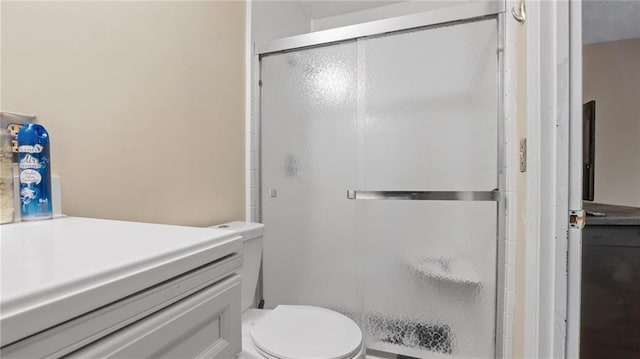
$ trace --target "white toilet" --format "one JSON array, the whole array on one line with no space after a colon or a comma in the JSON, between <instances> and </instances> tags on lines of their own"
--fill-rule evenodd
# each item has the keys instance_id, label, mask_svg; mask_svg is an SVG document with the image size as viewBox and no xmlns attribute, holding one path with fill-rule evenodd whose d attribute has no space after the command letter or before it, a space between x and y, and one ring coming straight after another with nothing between
<instances>
[{"instance_id":1,"label":"white toilet","mask_svg":"<svg viewBox=\"0 0 640 359\"><path fill-rule=\"evenodd\" d=\"M251 309L257 287L262 251L264 225L256 223L242 222L232 222L215 227L235 231L243 237L242 304L242 318L243 352L239 355L238 359L359 359L365 357L365 348L361 331L354 321L340 313L320 307L293 305L280 305L272 310Z\"/></svg>"}]
</instances>

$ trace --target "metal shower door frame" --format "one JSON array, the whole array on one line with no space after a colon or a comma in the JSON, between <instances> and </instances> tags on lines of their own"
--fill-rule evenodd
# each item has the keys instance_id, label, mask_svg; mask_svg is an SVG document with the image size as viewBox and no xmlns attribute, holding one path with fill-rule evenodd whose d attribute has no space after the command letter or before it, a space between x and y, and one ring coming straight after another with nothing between
<instances>
[{"instance_id":1,"label":"metal shower door frame","mask_svg":"<svg viewBox=\"0 0 640 359\"><path fill-rule=\"evenodd\" d=\"M254 47L254 55L257 61L259 70L258 113L258 163L258 188L257 203L259 222L263 221L263 205L262 201L263 191L263 161L262 102L263 98L262 77L262 58L269 55L297 51L317 47L329 46L364 38L394 33L401 33L427 29L449 24L471 22L487 18L496 18L498 28L498 51L497 55L498 75L498 126L497 191L492 194L496 197L497 211L497 223L496 238L497 242L495 327L494 340L496 358L510 357L512 353L504 353L503 339L505 332L504 325L506 288L505 284L506 266L506 208L507 204L505 190L505 128L506 113L504 100L505 88L505 71L504 52L505 30L505 1L490 1L464 5L348 26L274 40ZM262 274L258 290L259 300L262 300Z\"/></svg>"}]
</instances>

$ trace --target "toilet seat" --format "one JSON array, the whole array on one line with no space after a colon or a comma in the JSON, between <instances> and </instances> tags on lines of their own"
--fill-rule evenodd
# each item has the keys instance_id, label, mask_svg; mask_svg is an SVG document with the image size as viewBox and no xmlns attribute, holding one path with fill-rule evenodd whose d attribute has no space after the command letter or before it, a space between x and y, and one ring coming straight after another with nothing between
<instances>
[{"instance_id":1,"label":"toilet seat","mask_svg":"<svg viewBox=\"0 0 640 359\"><path fill-rule=\"evenodd\" d=\"M302 358L325 359L348 359L353 358L361 352L363 344L362 334L355 322L340 313L320 307L281 305L276 308L252 328L251 335L256 349L265 357L271 359L298 359Z\"/></svg>"}]
</instances>

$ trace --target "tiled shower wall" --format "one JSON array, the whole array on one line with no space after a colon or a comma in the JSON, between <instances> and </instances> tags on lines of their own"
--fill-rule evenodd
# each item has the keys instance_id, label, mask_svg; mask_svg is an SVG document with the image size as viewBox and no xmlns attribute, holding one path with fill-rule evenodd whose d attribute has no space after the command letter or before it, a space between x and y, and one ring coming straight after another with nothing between
<instances>
[{"instance_id":1,"label":"tiled shower wall","mask_svg":"<svg viewBox=\"0 0 640 359\"><path fill-rule=\"evenodd\" d=\"M504 81L504 105L505 117L504 121L505 191L506 204L505 237L505 256L504 271L505 275L503 296L504 304L503 329L503 358L519 357L521 352L518 348L514 348L514 343L521 344L522 340L520 332L514 332L514 316L519 315L515 311L516 307L522 308L522 304L516 305L516 298L522 299L525 293L516 293L516 266L523 268L524 263L517 263L517 248L524 245L524 236L518 240L518 218L520 209L524 208L524 200L519 201L519 190L525 191L525 188L518 188L518 175L522 176L526 174L520 174L518 126L522 129L524 121L524 93L517 93L524 88L524 80L526 76L525 55L524 31L522 25L519 24L508 14L505 18ZM506 5L513 5L509 0Z\"/></svg>"},{"instance_id":2,"label":"tiled shower wall","mask_svg":"<svg viewBox=\"0 0 640 359\"><path fill-rule=\"evenodd\" d=\"M259 190L260 186L259 179L259 151L260 147L259 140L259 93L260 89L256 77L259 72L259 63L256 56L252 56L251 65L250 109L248 125L246 132L247 140L249 145L247 149L248 153L247 160L248 164L248 168L247 180L248 184L247 195L247 212L246 214L247 220L255 222L260 221L259 208Z\"/></svg>"},{"instance_id":3,"label":"tiled shower wall","mask_svg":"<svg viewBox=\"0 0 640 359\"><path fill-rule=\"evenodd\" d=\"M310 21L297 1L252 1L247 3L247 67L249 74L247 106L246 137L247 146L246 151L247 174L246 205L246 219L250 221L260 221L259 204L259 170L260 128L259 113L260 109L259 60L255 52L255 45L281 38L310 32Z\"/></svg>"}]
</instances>

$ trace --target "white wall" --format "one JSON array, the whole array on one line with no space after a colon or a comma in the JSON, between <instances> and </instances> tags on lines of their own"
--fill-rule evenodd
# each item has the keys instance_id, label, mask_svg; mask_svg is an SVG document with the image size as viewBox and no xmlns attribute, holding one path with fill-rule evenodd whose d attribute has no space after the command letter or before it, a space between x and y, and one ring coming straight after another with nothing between
<instances>
[{"instance_id":1,"label":"white wall","mask_svg":"<svg viewBox=\"0 0 640 359\"><path fill-rule=\"evenodd\" d=\"M484 1L482 0L448 0L450 1L435 0L423 1L406 1L398 3L334 16L315 19L311 20L311 31L318 31L361 23L423 12L449 7L457 6L472 2Z\"/></svg>"},{"instance_id":2,"label":"white wall","mask_svg":"<svg viewBox=\"0 0 640 359\"><path fill-rule=\"evenodd\" d=\"M276 39L286 37L307 33L310 31L310 20L304 12L298 1L255 1L251 3L252 9L252 35L253 43L258 44Z\"/></svg>"}]
</instances>

